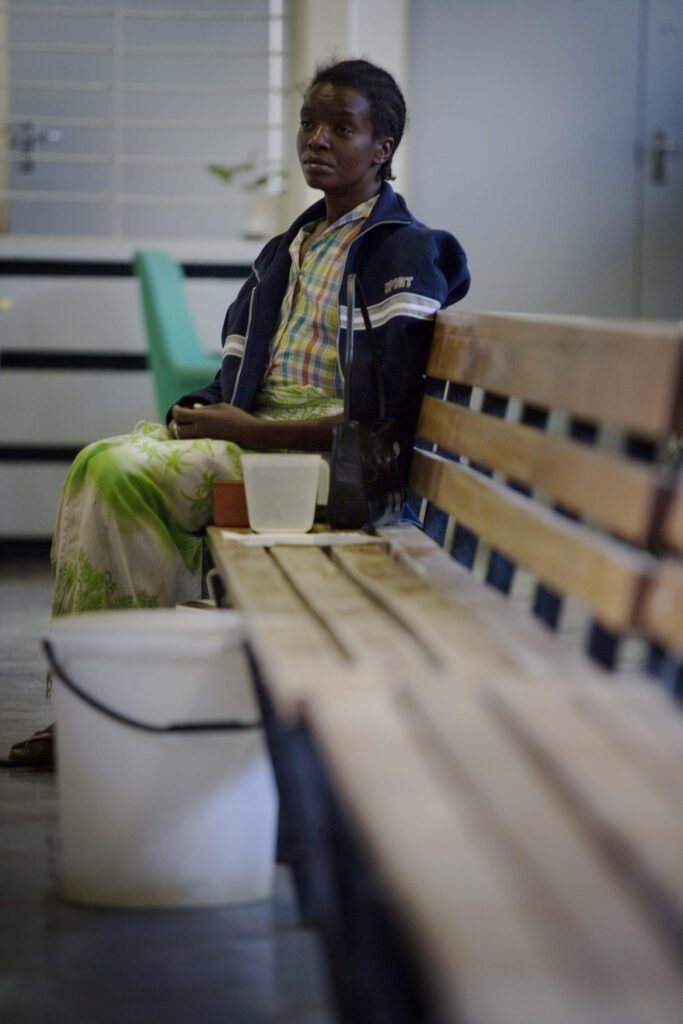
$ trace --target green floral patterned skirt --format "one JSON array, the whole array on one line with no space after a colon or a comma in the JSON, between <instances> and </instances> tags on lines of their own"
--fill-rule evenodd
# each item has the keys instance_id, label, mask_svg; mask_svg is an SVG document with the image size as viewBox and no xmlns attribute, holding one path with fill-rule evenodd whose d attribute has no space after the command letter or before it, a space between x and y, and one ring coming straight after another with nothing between
<instances>
[{"instance_id":1,"label":"green floral patterned skirt","mask_svg":"<svg viewBox=\"0 0 683 1024\"><path fill-rule=\"evenodd\" d=\"M241 448L230 442L206 439L174 440L165 426L141 422L132 433L91 444L78 454L62 488L52 549L55 588L52 616L98 610L170 606L200 597L202 544L198 531L212 521L214 479L241 479ZM314 387L271 387L261 393L254 413L272 419L305 419L333 415L341 411L340 403Z\"/></svg>"}]
</instances>

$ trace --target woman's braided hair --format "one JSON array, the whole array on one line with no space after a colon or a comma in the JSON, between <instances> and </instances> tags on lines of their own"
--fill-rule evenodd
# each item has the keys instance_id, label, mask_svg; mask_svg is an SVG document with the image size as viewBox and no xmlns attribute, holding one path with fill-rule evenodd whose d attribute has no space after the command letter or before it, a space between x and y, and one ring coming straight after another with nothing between
<instances>
[{"instance_id":1,"label":"woman's braided hair","mask_svg":"<svg viewBox=\"0 0 683 1024\"><path fill-rule=\"evenodd\" d=\"M324 82L353 89L365 98L369 103L373 126L374 139L390 137L394 140L392 154L379 171L381 180L392 180L392 159L404 133L406 121L406 104L401 91L392 75L381 67L363 59L351 59L335 62L318 67L305 92Z\"/></svg>"}]
</instances>

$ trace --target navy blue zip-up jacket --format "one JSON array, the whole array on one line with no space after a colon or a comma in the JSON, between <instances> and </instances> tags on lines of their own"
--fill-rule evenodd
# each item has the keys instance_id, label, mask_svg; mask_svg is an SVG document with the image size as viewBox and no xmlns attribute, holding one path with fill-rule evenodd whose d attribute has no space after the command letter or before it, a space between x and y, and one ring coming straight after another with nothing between
<instances>
[{"instance_id":1,"label":"navy blue zip-up jacket","mask_svg":"<svg viewBox=\"0 0 683 1024\"><path fill-rule=\"evenodd\" d=\"M345 365L346 329L346 279L354 271L361 281L381 359L385 385L387 416L397 421L406 475L421 397L423 377L436 311L463 298L469 289L470 278L464 250L450 233L428 229L411 215L403 199L385 182L374 208L347 251L339 295L339 327L336 353L341 367ZM324 198L305 211L285 233L270 240L256 259L250 275L227 312L223 328L223 356L221 368L212 383L181 398L178 404L229 402L249 412L267 366L269 346L276 329L290 271L289 245L303 225L326 217ZM354 320L355 348L349 410L352 418L368 422L378 416L377 397L368 345L363 345L364 323L357 307Z\"/></svg>"}]
</instances>

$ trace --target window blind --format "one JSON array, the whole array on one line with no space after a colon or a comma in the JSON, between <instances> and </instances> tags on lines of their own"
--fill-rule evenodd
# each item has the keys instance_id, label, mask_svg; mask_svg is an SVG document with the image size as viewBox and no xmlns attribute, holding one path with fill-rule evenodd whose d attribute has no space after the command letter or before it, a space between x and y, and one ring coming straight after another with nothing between
<instances>
[{"instance_id":1,"label":"window blind","mask_svg":"<svg viewBox=\"0 0 683 1024\"><path fill-rule=\"evenodd\" d=\"M278 0L203 0L197 8L186 0L77 0L69 4L14 2L0 5L4 28L0 52L4 70L0 85L5 95L6 129L0 156L6 171L0 197L6 206L11 234L151 238L219 238L240 234L246 218L243 186L264 170L282 166L286 83L286 1ZM209 173L208 164L235 165L251 162L256 170L225 183Z\"/></svg>"}]
</instances>

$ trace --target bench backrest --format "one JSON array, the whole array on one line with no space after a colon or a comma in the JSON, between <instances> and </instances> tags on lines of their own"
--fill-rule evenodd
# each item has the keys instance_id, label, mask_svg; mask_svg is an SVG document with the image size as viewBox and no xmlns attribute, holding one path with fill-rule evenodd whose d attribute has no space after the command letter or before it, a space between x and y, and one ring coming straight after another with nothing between
<instances>
[{"instance_id":1,"label":"bench backrest","mask_svg":"<svg viewBox=\"0 0 683 1024\"><path fill-rule=\"evenodd\" d=\"M643 597L638 624L653 640L650 656L653 670L667 682L671 688L680 693L680 663L683 658L683 472L679 472L677 484L672 491L670 500L664 513L659 534L660 558L654 572L648 581Z\"/></svg>"},{"instance_id":2,"label":"bench backrest","mask_svg":"<svg viewBox=\"0 0 683 1024\"><path fill-rule=\"evenodd\" d=\"M616 664L620 637L627 632L645 633L656 642L647 649L651 668L664 647L672 650L675 664L683 653L683 574L679 557L683 544L683 498L673 485L681 451L675 439L683 428L683 327L679 324L610 321L589 318L466 313L444 310L437 315L412 469L411 488L420 500L427 532L438 535L459 562L484 572L488 582L508 593L523 569L537 581L532 594L533 611L553 628L561 621L567 598L577 599L591 615L587 651L606 666ZM669 553L664 562L658 557L664 545Z\"/></svg>"}]
</instances>

